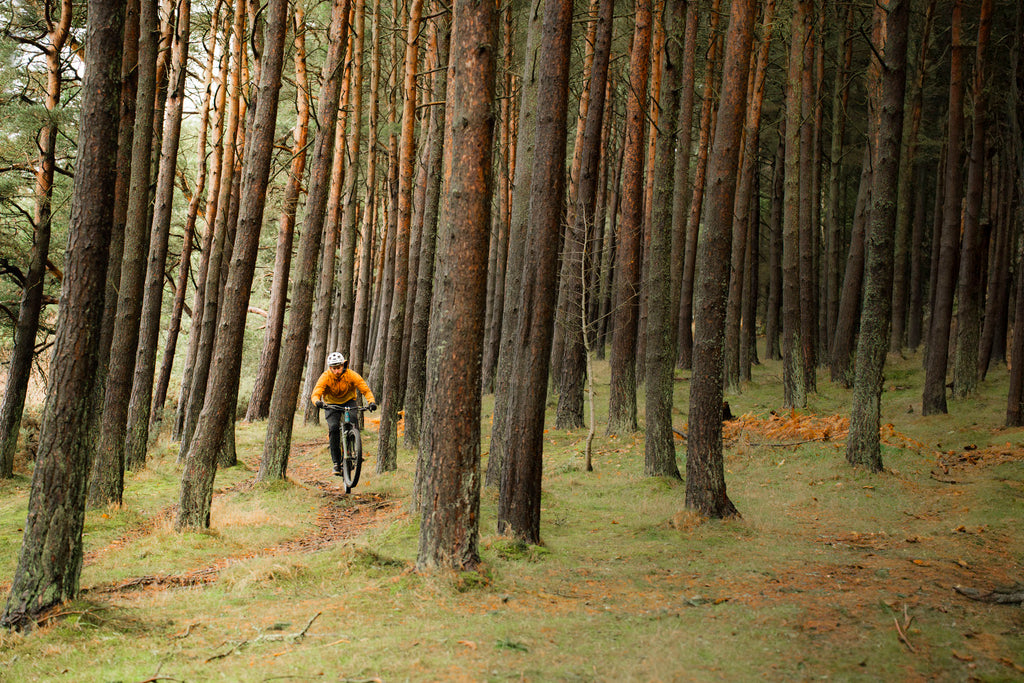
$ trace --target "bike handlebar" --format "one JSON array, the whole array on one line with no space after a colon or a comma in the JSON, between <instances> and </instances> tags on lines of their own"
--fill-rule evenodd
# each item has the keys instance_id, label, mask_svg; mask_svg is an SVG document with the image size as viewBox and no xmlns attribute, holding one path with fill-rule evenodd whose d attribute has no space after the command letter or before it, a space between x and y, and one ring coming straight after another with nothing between
<instances>
[{"instance_id":1,"label":"bike handlebar","mask_svg":"<svg viewBox=\"0 0 1024 683\"><path fill-rule=\"evenodd\" d=\"M323 408L324 410L345 411L359 411L366 412L372 410L367 406L345 406L341 404L334 404L324 403Z\"/></svg>"}]
</instances>

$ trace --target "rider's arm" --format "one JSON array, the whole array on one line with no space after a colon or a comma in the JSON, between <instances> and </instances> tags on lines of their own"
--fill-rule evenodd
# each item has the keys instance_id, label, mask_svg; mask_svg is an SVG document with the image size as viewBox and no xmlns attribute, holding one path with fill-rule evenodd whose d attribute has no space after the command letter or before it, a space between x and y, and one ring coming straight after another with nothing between
<instances>
[{"instance_id":1,"label":"rider's arm","mask_svg":"<svg viewBox=\"0 0 1024 683\"><path fill-rule=\"evenodd\" d=\"M329 377L329 372L324 372L318 380L310 396L310 402L315 405L322 397L326 389Z\"/></svg>"},{"instance_id":2,"label":"rider's arm","mask_svg":"<svg viewBox=\"0 0 1024 683\"><path fill-rule=\"evenodd\" d=\"M353 382L357 388L359 390L369 403L376 403L376 401L373 394L365 380L359 375L357 373L353 372L354 377Z\"/></svg>"}]
</instances>

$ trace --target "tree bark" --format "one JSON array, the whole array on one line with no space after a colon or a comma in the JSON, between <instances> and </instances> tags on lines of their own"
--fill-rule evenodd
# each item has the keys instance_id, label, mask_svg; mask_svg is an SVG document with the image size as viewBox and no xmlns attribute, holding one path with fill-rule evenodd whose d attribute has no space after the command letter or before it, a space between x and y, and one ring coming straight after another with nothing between
<instances>
[{"instance_id":1,"label":"tree bark","mask_svg":"<svg viewBox=\"0 0 1024 683\"><path fill-rule=\"evenodd\" d=\"M709 43L704 72L704 84L695 173L686 228L686 244L681 287L680 310L678 322L678 350L680 368L692 368L693 320L693 296L696 268L696 256L700 229L699 225L706 185L708 155L715 122L717 104L713 86L719 58L720 43L719 32L720 0L711 0L709 30Z\"/></svg>"},{"instance_id":2,"label":"tree bark","mask_svg":"<svg viewBox=\"0 0 1024 683\"><path fill-rule=\"evenodd\" d=\"M427 145L429 149L427 176L427 186L425 190L422 235L420 243L421 252L418 265L416 293L410 336L408 370L405 407L405 445L411 448L420 446L426 374L427 342L432 304L436 250L438 233L438 212L443 172L445 108L436 104L431 107ZM434 23L437 58L436 70L432 76L431 101L437 103L445 100L447 91L447 70L451 32L450 18L440 17ZM416 458L418 468L422 458ZM421 481L417 468L417 481Z\"/></svg>"},{"instance_id":3,"label":"tree bark","mask_svg":"<svg viewBox=\"0 0 1024 683\"><path fill-rule=\"evenodd\" d=\"M453 5L451 84L449 88L451 159L460 172L451 176L448 217L439 236L442 277L438 279L439 325L431 330L428 394L436 398L436 415L430 424L429 477L424 498L417 564L420 569L441 568L472 571L480 563L478 548L480 489L480 379L490 216L496 26L496 9L493 2L457 0Z\"/></svg>"},{"instance_id":4,"label":"tree bark","mask_svg":"<svg viewBox=\"0 0 1024 683\"><path fill-rule=\"evenodd\" d=\"M963 83L962 0L953 0L947 140L948 149L945 167L941 232L939 238L938 264L935 270L937 278L933 294L933 304L926 353L922 413L926 415L947 413L946 392L946 375L955 283L955 265L958 259L960 231L962 177L960 143L964 128L963 102L964 90Z\"/></svg>"},{"instance_id":5,"label":"tree bark","mask_svg":"<svg viewBox=\"0 0 1024 683\"><path fill-rule=\"evenodd\" d=\"M853 380L851 368L861 304L867 234L873 186L872 180L871 149L868 145L864 151L864 155L849 247L846 268L830 353L831 357L830 369L832 381L851 388Z\"/></svg>"},{"instance_id":6,"label":"tree bark","mask_svg":"<svg viewBox=\"0 0 1024 683\"><path fill-rule=\"evenodd\" d=\"M642 250L643 207L642 202L645 149L644 131L648 85L651 26L651 0L636 0L634 37L631 51L626 119L626 137L623 153L622 219L619 228L616 256L616 276L617 304L613 313L614 323L611 357L611 380L607 434L623 434L637 431L637 386L635 357L638 332L640 277Z\"/></svg>"},{"instance_id":7,"label":"tree bark","mask_svg":"<svg viewBox=\"0 0 1024 683\"><path fill-rule=\"evenodd\" d=\"M288 21L288 0L269 0L266 13L264 49L261 60L258 90L255 94L255 109L242 167L238 229L224 291L225 304L217 337L217 347L210 375L210 384L185 464L179 495L179 508L175 523L176 529L208 527L218 453L228 430L232 429L247 311L258 248L272 155L283 63L284 45Z\"/></svg>"},{"instance_id":8,"label":"tree bark","mask_svg":"<svg viewBox=\"0 0 1024 683\"><path fill-rule=\"evenodd\" d=\"M613 1L602 0L596 20L595 45L590 79L587 112L583 133L579 140L580 149L579 180L572 214L573 222L566 235L559 281L564 294L561 298L564 309L559 314L564 336L564 355L561 367L556 425L560 430L583 427L583 393L586 370L583 334L584 317L581 307L586 263L592 259L592 250L601 148L600 144L606 91L613 16ZM669 124L664 135L675 133ZM678 109L678 94L674 108ZM670 193L664 197L669 202Z\"/></svg>"},{"instance_id":9,"label":"tree bark","mask_svg":"<svg viewBox=\"0 0 1024 683\"><path fill-rule=\"evenodd\" d=\"M83 554L83 531L87 480L94 443L89 437L89 403L96 372L116 172L121 55L125 3L106 0L92 0L88 3L78 151L63 285L49 383L20 554L6 605L0 620L0 627L20 628L29 626L33 617L48 607L78 596Z\"/></svg>"},{"instance_id":10,"label":"tree bark","mask_svg":"<svg viewBox=\"0 0 1024 683\"><path fill-rule=\"evenodd\" d=\"M802 244L800 218L801 139L802 105L803 96L801 76L806 23L810 9L808 0L797 0L796 11L793 15L786 95L785 170L782 235L783 239L782 262L782 316L783 398L785 407L802 409L807 403L807 383L802 351L804 347L801 307L802 303L800 279Z\"/></svg>"},{"instance_id":11,"label":"tree bark","mask_svg":"<svg viewBox=\"0 0 1024 683\"><path fill-rule=\"evenodd\" d=\"M145 272L145 263L150 241L149 194L156 86L156 64L159 33L156 0L141 0L140 21L137 104L133 138L127 221L125 227L124 250L118 296L99 438L89 491L89 504L120 503L123 490L127 417L139 336L139 323Z\"/></svg>"},{"instance_id":12,"label":"tree bark","mask_svg":"<svg viewBox=\"0 0 1024 683\"><path fill-rule=\"evenodd\" d=\"M293 132L292 161L282 203L282 211L279 220L270 302L259 363L245 418L248 422L265 419L269 411L272 389L279 365L282 333L284 326L294 240L294 226L306 163L309 120L309 100L305 45L305 15L301 5L294 8L295 43L296 121Z\"/></svg>"},{"instance_id":13,"label":"tree bark","mask_svg":"<svg viewBox=\"0 0 1024 683\"><path fill-rule=\"evenodd\" d=\"M404 397L404 386L401 381L402 369L402 341L405 336L406 301L409 284L409 257L412 215L412 201L415 154L415 127L416 91L415 84L417 68L419 30L422 14L422 0L411 0L405 56L403 110L399 157L398 225L396 246L395 279L388 326L388 354L385 360L382 397L382 412L377 463L377 473L397 470L397 424Z\"/></svg>"},{"instance_id":14,"label":"tree bark","mask_svg":"<svg viewBox=\"0 0 1024 683\"><path fill-rule=\"evenodd\" d=\"M730 253L739 151L747 103L747 85L757 0L733 0L725 47L720 105L713 146L709 158L706 210L704 214L704 228L697 252L702 266L695 288L696 294L693 363L690 392L686 474L686 506L703 516L715 518L733 517L739 514L726 492L722 446L723 353Z\"/></svg>"},{"instance_id":15,"label":"tree bark","mask_svg":"<svg viewBox=\"0 0 1024 683\"><path fill-rule=\"evenodd\" d=\"M883 469L880 441L880 420L883 373L889 342L894 257L893 250L897 219L897 204L904 120L904 102L906 83L906 61L910 0L883 0L875 4L872 41L876 49L869 70L868 92L873 115L869 122L872 152L872 183L870 221L867 240L863 305L861 309L849 434L846 446L846 459L851 465L861 466L878 473Z\"/></svg>"},{"instance_id":16,"label":"tree bark","mask_svg":"<svg viewBox=\"0 0 1024 683\"><path fill-rule=\"evenodd\" d=\"M343 71L341 65L348 33L349 0L333 0L330 30L330 45L321 75L323 84L319 98L317 119L321 125L314 138L314 163L311 173L308 196L296 261L297 265L293 285L292 305L280 368L275 381L258 479L262 481L284 479L287 469L293 420L302 378L302 368L309 336L315 284L316 260L320 248L334 148L335 128Z\"/></svg>"},{"instance_id":17,"label":"tree bark","mask_svg":"<svg viewBox=\"0 0 1024 683\"><path fill-rule=\"evenodd\" d=\"M159 336L165 274L176 168L183 110L191 15L191 0L179 0L177 18L172 47L172 75L168 89L154 211L139 330L138 350L127 416L125 451L125 466L130 469L139 469L145 465L152 405L152 395L157 347Z\"/></svg>"},{"instance_id":18,"label":"tree bark","mask_svg":"<svg viewBox=\"0 0 1024 683\"><path fill-rule=\"evenodd\" d=\"M646 286L648 291L648 343L645 360L646 428L644 476L663 476L680 479L676 456L672 416L675 358L673 318L672 311L678 309L677 292L672 291L671 258L680 251L673 228L673 201L676 135L670 126L678 120L679 106L679 88L682 78L686 13L696 11L688 3L674 2L667 5L664 17L666 41L663 54L662 87L659 105L664 129L659 135L654 162L654 193L652 197L651 238Z\"/></svg>"},{"instance_id":19,"label":"tree bark","mask_svg":"<svg viewBox=\"0 0 1024 683\"><path fill-rule=\"evenodd\" d=\"M980 14L974 72L973 97L973 137L969 154L968 174L961 240L961 253L957 293L957 337L953 373L953 396L959 398L967 397L976 391L979 378L978 365L983 306L982 302L984 281L981 270L987 261L987 250L981 247L981 215L985 182L986 148L986 128L988 113L988 96L986 87L987 69L986 51L991 33L993 8L993 0L982 0Z\"/></svg>"},{"instance_id":20,"label":"tree bark","mask_svg":"<svg viewBox=\"0 0 1024 683\"><path fill-rule=\"evenodd\" d=\"M509 252L507 258L504 305L502 316L503 329L495 377L494 411L490 447L485 480L486 486L499 486L503 458L506 453L507 430L513 379L511 375L514 335L519 323L523 268L525 257L529 203L537 110L537 73L539 68L540 38L542 22L542 0L533 0L530 6L520 98L517 145L509 236Z\"/></svg>"},{"instance_id":21,"label":"tree bark","mask_svg":"<svg viewBox=\"0 0 1024 683\"><path fill-rule=\"evenodd\" d=\"M775 0L767 0L761 22L766 31L760 41L756 59L751 68L749 89L750 99L744 131L735 201L729 286L729 295L726 313L724 369L725 388L734 391L739 389L740 377L740 331L746 264L750 237L749 232L751 208L753 203L754 177L758 170L757 158L760 139L759 133L765 82L771 39L771 28L774 18Z\"/></svg>"},{"instance_id":22,"label":"tree bark","mask_svg":"<svg viewBox=\"0 0 1024 683\"><path fill-rule=\"evenodd\" d=\"M556 301L551 294L557 290L559 233L563 218L565 182L566 122L568 107L568 79L572 8L572 0L545 0L538 80L538 114L535 136L535 150L531 180L526 255L523 266L519 308L523 313L514 332L516 341L512 351L511 374L516 379L509 401L506 451L503 458L498 505L498 532L535 544L540 543L541 489L544 421Z\"/></svg>"}]
</instances>

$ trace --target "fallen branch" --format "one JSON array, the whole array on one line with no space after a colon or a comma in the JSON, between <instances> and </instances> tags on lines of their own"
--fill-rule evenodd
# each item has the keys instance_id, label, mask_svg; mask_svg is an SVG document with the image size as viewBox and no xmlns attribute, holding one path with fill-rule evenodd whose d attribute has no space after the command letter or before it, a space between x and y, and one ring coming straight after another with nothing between
<instances>
[{"instance_id":1,"label":"fallen branch","mask_svg":"<svg viewBox=\"0 0 1024 683\"><path fill-rule=\"evenodd\" d=\"M974 588L957 585L954 586L954 590L964 596L975 601L998 604L1020 604L1024 603L1024 587L1018 585L1008 588L998 588L992 591L984 592Z\"/></svg>"},{"instance_id":2,"label":"fallen branch","mask_svg":"<svg viewBox=\"0 0 1024 683\"><path fill-rule=\"evenodd\" d=\"M916 654L916 650L910 642L906 634L906 631L909 627L914 617L908 615L906 605L904 605L904 622L902 626L901 625L898 618L894 617L894 621L898 637L911 652Z\"/></svg>"}]
</instances>

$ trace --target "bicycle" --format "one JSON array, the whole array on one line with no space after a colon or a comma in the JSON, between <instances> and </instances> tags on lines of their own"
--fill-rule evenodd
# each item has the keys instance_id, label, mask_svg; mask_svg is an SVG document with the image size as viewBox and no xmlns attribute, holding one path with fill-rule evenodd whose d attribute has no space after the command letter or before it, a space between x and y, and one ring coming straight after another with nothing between
<instances>
[{"instance_id":1,"label":"bicycle","mask_svg":"<svg viewBox=\"0 0 1024 683\"><path fill-rule=\"evenodd\" d=\"M351 492L359 480L363 460L358 413L369 411L369 407L333 404L325 404L322 408L326 411L338 412L342 414L341 421L341 468L346 494Z\"/></svg>"}]
</instances>

